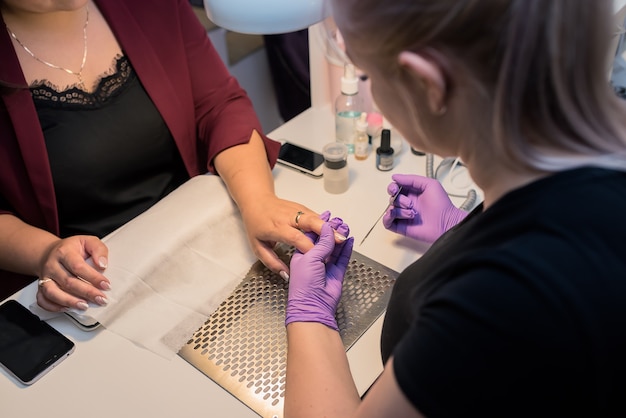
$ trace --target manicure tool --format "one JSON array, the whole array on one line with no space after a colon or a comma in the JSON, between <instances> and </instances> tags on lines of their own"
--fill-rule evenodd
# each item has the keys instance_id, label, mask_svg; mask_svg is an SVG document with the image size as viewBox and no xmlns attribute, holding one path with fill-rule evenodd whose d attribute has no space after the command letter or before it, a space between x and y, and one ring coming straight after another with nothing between
<instances>
[{"instance_id":1,"label":"manicure tool","mask_svg":"<svg viewBox=\"0 0 626 418\"><path fill-rule=\"evenodd\" d=\"M386 212L389 207L389 206L393 205L396 199L399 195L403 187L399 186L398 190L394 195L389 198L389 203L366 234L365 235L361 241L359 245L359 246L362 245L365 240L370 234L373 230L377 224L382 218Z\"/></svg>"}]
</instances>

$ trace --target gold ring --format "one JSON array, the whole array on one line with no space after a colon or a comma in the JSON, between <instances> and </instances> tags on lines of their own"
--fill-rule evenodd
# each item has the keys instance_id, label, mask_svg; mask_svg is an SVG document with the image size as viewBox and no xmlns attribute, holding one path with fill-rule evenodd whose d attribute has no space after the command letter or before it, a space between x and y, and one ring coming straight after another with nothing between
<instances>
[{"instance_id":1,"label":"gold ring","mask_svg":"<svg viewBox=\"0 0 626 418\"><path fill-rule=\"evenodd\" d=\"M45 277L38 280L38 285L39 287L43 287L45 283L54 280L48 277Z\"/></svg>"},{"instance_id":2,"label":"gold ring","mask_svg":"<svg viewBox=\"0 0 626 418\"><path fill-rule=\"evenodd\" d=\"M298 229L299 227L299 220L302 214L303 216L304 212L300 211L298 211L296 216L295 219L295 224Z\"/></svg>"}]
</instances>

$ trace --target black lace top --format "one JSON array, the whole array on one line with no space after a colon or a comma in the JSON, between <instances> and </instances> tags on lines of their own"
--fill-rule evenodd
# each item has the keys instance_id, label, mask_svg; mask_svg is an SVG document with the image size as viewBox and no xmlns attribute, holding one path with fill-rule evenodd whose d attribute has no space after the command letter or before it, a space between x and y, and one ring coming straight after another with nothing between
<instances>
[{"instance_id":1,"label":"black lace top","mask_svg":"<svg viewBox=\"0 0 626 418\"><path fill-rule=\"evenodd\" d=\"M44 134L50 162L58 206L61 235L89 234L102 237L141 213L189 178L174 141L166 125L135 74L129 61L125 56L118 56L111 72L102 76L94 92L86 92L74 85L60 92L47 81L36 81L30 88Z\"/></svg>"},{"instance_id":2,"label":"black lace top","mask_svg":"<svg viewBox=\"0 0 626 418\"><path fill-rule=\"evenodd\" d=\"M82 90L76 85L69 88L63 91L59 91L58 87L53 85L46 80L38 80L32 83L30 87L31 93L34 99L42 104L45 102L47 107L52 107L82 109L101 107L114 98L121 92L128 81L136 77L128 60L124 55L116 57L113 69L108 73L103 75L98 82L96 90L90 93Z\"/></svg>"}]
</instances>

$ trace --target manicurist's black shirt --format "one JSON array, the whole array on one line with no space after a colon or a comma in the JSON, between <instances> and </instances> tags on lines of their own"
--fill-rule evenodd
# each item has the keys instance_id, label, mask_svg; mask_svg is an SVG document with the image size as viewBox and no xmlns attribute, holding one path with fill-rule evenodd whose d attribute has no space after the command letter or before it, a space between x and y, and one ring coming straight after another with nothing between
<instances>
[{"instance_id":1,"label":"manicurist's black shirt","mask_svg":"<svg viewBox=\"0 0 626 418\"><path fill-rule=\"evenodd\" d=\"M402 391L420 412L429 418L448 417L626 417L626 173L598 168L581 168L552 175L509 193L483 212L479 209L439 239L426 253L399 276L388 307L382 334L383 360L394 357L394 373Z\"/></svg>"}]
</instances>

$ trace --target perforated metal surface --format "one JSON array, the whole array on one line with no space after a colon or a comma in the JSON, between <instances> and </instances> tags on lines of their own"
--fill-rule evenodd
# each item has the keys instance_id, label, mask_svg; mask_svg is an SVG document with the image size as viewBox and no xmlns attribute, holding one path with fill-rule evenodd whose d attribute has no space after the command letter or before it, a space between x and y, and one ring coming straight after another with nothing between
<instances>
[{"instance_id":1,"label":"perforated metal surface","mask_svg":"<svg viewBox=\"0 0 626 418\"><path fill-rule=\"evenodd\" d=\"M286 337L284 318L288 288L288 283L257 262L239 285L179 352L180 356L190 363L263 417L282 417L286 366ZM343 283L343 293L336 316L346 351L385 310L397 273L354 251ZM293 248L282 253L282 258L287 261L291 256Z\"/></svg>"}]
</instances>

